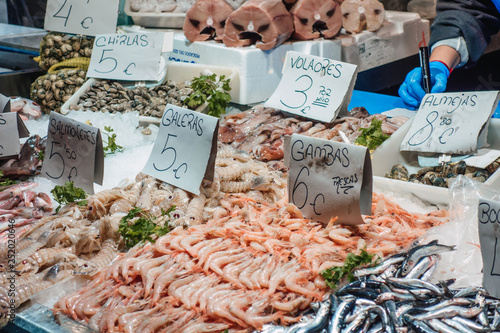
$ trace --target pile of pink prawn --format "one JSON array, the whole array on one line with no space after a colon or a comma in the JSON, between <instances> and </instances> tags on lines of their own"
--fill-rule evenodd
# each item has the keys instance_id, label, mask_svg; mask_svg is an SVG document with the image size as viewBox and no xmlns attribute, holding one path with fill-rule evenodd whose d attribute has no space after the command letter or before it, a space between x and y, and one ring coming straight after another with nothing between
<instances>
[{"instance_id":1,"label":"pile of pink prawn","mask_svg":"<svg viewBox=\"0 0 500 333\"><path fill-rule=\"evenodd\" d=\"M94 276L92 281L82 289L59 300L54 309L56 315L63 313L76 320L86 322L92 329L103 332L220 332L225 330L246 332L249 327L260 329L264 323L275 322L286 324L299 320L297 315L313 301L321 300L328 291L325 281L319 274L323 269L342 264L349 252L355 252L363 248L384 257L398 252L409 245L429 228L447 222L447 211L439 211L428 214L409 213L379 195L374 196L372 211L373 215L365 217L366 224L358 226L340 226L334 219L325 227L319 223L305 219L293 204L288 204L285 198L273 204L259 201L242 194L225 194L229 215L211 219L205 224L195 225L186 229L179 227L157 240L155 244L137 245Z\"/></svg>"},{"instance_id":2,"label":"pile of pink prawn","mask_svg":"<svg viewBox=\"0 0 500 333\"><path fill-rule=\"evenodd\" d=\"M269 164L275 169L286 170L282 161L284 156L283 145L284 135L298 134L340 142L343 142L340 132L344 133L347 138L352 142L361 134L360 128L368 128L375 117L382 121L382 131L386 134L392 134L404 124L408 118L402 116L391 118L381 114L370 115L363 107L351 109L350 116L340 118L331 123L318 122L298 117L285 116L280 110L258 106L247 111L224 117L220 125L218 138L220 142L225 143L233 147L253 154L256 159L264 161L273 161Z\"/></svg>"},{"instance_id":3,"label":"pile of pink prawn","mask_svg":"<svg viewBox=\"0 0 500 333\"><path fill-rule=\"evenodd\" d=\"M44 216L52 213L52 203L50 198L46 193L40 192L38 193L32 190L39 184L32 182L23 182L6 186L0 187L0 244L7 244L9 234L13 232L9 229L14 229L15 238L18 238L20 234L26 231L34 223ZM12 224L15 227L11 228Z\"/></svg>"}]
</instances>

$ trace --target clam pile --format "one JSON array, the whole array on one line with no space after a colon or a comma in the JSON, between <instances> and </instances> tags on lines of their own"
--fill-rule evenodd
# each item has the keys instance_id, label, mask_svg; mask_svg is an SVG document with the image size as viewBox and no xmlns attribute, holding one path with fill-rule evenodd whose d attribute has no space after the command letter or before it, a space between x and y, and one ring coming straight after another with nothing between
<instances>
[{"instance_id":1,"label":"clam pile","mask_svg":"<svg viewBox=\"0 0 500 333\"><path fill-rule=\"evenodd\" d=\"M79 69L63 69L56 72L57 73L48 74L38 77L31 86L31 91L30 95L32 100L36 102L42 106L42 110L46 113L50 113L50 111L60 112L61 106L82 86L85 81L86 71Z\"/></svg>"},{"instance_id":2,"label":"clam pile","mask_svg":"<svg viewBox=\"0 0 500 333\"><path fill-rule=\"evenodd\" d=\"M40 44L40 61L39 65L43 70L47 70L52 66L64 60L69 59L83 57L91 57L92 49L95 38L91 38L82 36L71 36L61 33L55 32L51 32L44 36Z\"/></svg>"},{"instance_id":3,"label":"clam pile","mask_svg":"<svg viewBox=\"0 0 500 333\"><path fill-rule=\"evenodd\" d=\"M143 116L162 117L166 105L171 104L179 106L183 106L185 99L193 92L188 83L181 82L177 83L170 80L163 84L153 87L138 86L128 88L115 81L101 80L103 81L96 81L80 98L77 105L70 105L70 109L75 110L81 109L114 113L123 112L137 111Z\"/></svg>"},{"instance_id":4,"label":"clam pile","mask_svg":"<svg viewBox=\"0 0 500 333\"><path fill-rule=\"evenodd\" d=\"M410 174L405 166L397 164L392 167L391 172L384 176L388 178L417 183L442 187L449 187L450 183L459 175L463 175L476 181L483 183L500 167L500 157L484 169L478 168L471 166L467 166L465 161L461 161L453 163L445 163L445 164L433 167L423 167L414 174Z\"/></svg>"}]
</instances>

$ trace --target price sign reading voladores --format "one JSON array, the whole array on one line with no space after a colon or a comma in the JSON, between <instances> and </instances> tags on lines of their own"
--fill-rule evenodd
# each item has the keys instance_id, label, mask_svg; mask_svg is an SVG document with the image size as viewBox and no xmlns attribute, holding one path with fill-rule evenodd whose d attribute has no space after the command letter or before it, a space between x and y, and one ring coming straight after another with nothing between
<instances>
[{"instance_id":1,"label":"price sign reading voladores","mask_svg":"<svg viewBox=\"0 0 500 333\"><path fill-rule=\"evenodd\" d=\"M143 81L157 81L160 69L160 60L162 47L164 36L162 33L128 33L126 34L109 34L96 36L93 47L91 59L87 75L88 77L118 80Z\"/></svg>"},{"instance_id":2,"label":"price sign reading voladores","mask_svg":"<svg viewBox=\"0 0 500 333\"><path fill-rule=\"evenodd\" d=\"M69 181L73 181L76 187L79 187L89 193L94 193L93 186L94 182L101 184L103 180L104 160L104 156L101 135L99 129L66 117L55 112L51 112L49 121L47 142L41 174L45 177L50 179L57 184L63 184Z\"/></svg>"},{"instance_id":3,"label":"price sign reading voladores","mask_svg":"<svg viewBox=\"0 0 500 333\"><path fill-rule=\"evenodd\" d=\"M408 132L402 142L400 149L404 151L413 151L448 154L466 154L475 152L485 144L489 120L498 103L499 91L486 91L484 92L471 92L428 94L424 96L419 109Z\"/></svg>"},{"instance_id":4,"label":"price sign reading voladores","mask_svg":"<svg viewBox=\"0 0 500 333\"><path fill-rule=\"evenodd\" d=\"M200 186L203 179L212 181L214 173L218 127L219 119L194 111L168 104L162 118L158 135L149 158L142 172L195 194L200 194Z\"/></svg>"},{"instance_id":5,"label":"price sign reading voladores","mask_svg":"<svg viewBox=\"0 0 500 333\"><path fill-rule=\"evenodd\" d=\"M479 200L478 213L478 228L480 239L480 243L483 262L483 287L487 290L489 294L495 297L500 297L500 213L500 202L488 199L480 198Z\"/></svg>"},{"instance_id":6,"label":"price sign reading voladores","mask_svg":"<svg viewBox=\"0 0 500 333\"><path fill-rule=\"evenodd\" d=\"M66 33L79 34L91 36L104 33L114 33L116 30L119 6L119 0L48 0L46 10L44 25L45 29L51 31L57 31Z\"/></svg>"},{"instance_id":7,"label":"price sign reading voladores","mask_svg":"<svg viewBox=\"0 0 500 333\"><path fill-rule=\"evenodd\" d=\"M289 166L288 177L288 192L289 202L295 204L307 218L327 223L334 217L338 217L337 223L353 225L364 223L361 214L371 214L372 192L372 179L371 162L368 149L364 147L294 134L286 140L285 159Z\"/></svg>"},{"instance_id":8,"label":"price sign reading voladores","mask_svg":"<svg viewBox=\"0 0 500 333\"><path fill-rule=\"evenodd\" d=\"M288 51L286 57L281 80L276 90L264 105L305 117L325 122L332 122L337 116L347 112L347 105L349 104L356 77L356 70L357 66L325 58L314 56L293 51Z\"/></svg>"}]
</instances>

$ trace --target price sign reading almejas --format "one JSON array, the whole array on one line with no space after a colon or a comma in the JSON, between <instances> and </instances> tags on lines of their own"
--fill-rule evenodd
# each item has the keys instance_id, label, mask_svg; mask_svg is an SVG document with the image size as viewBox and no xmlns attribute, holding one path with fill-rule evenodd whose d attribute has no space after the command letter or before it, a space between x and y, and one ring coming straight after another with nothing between
<instances>
[{"instance_id":1,"label":"price sign reading almejas","mask_svg":"<svg viewBox=\"0 0 500 333\"><path fill-rule=\"evenodd\" d=\"M119 0L48 0L47 4L44 25L45 30L92 36L105 33L114 33L116 30L119 6Z\"/></svg>"},{"instance_id":2,"label":"price sign reading almejas","mask_svg":"<svg viewBox=\"0 0 500 333\"><path fill-rule=\"evenodd\" d=\"M108 34L96 36L93 47L91 59L87 76L95 78L119 80L138 81L157 81L160 69L160 59L164 36L162 33L129 33L125 34Z\"/></svg>"}]
</instances>

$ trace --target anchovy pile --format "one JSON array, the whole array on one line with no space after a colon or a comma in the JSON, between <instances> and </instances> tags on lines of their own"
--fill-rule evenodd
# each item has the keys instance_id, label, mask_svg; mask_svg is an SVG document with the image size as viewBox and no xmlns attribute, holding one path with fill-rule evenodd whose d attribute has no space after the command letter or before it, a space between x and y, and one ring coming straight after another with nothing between
<instances>
[{"instance_id":1,"label":"anchovy pile","mask_svg":"<svg viewBox=\"0 0 500 333\"><path fill-rule=\"evenodd\" d=\"M439 253L454 250L453 246L442 245L434 241L427 244L416 246L407 252L390 257L378 266L358 270L353 273L359 280L351 283L336 292L320 303L312 303L309 311L303 315L299 323L289 327L265 324L260 333L304 333L325 332L329 333L350 332L424 332L428 333L439 332L451 333L462 332L498 332L500 328L500 301L488 295L484 288L472 287L454 290L449 287L455 280L442 281L437 284L428 282L437 266Z\"/></svg>"}]
</instances>

